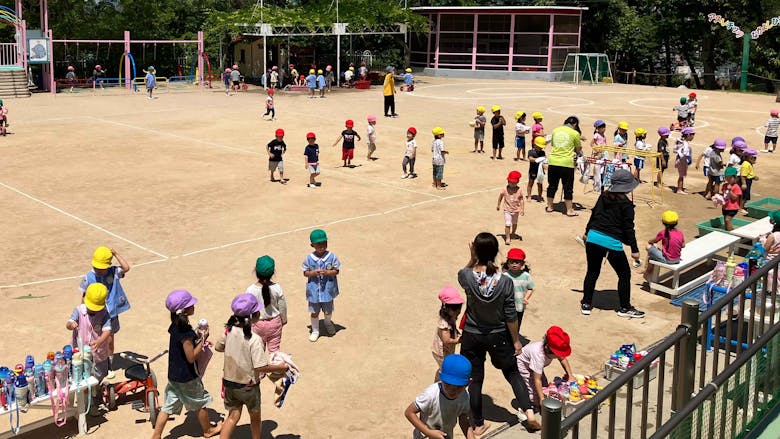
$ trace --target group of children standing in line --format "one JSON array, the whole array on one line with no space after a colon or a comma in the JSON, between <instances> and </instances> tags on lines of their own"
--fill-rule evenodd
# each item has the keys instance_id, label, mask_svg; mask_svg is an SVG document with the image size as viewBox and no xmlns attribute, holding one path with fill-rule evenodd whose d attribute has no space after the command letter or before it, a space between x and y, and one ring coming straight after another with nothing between
<instances>
[{"instance_id":1,"label":"group of children standing in line","mask_svg":"<svg viewBox=\"0 0 780 439\"><path fill-rule=\"evenodd\" d=\"M229 412L224 422L211 423L206 408L213 400L203 385L202 378L211 357L209 324L202 319L194 329L190 319L194 314L197 300L190 292L181 289L173 291L166 298L165 305L170 314L168 358L168 382L164 394L164 401L151 438L159 439L170 415L181 414L182 408L196 412L205 437L211 437L219 433L221 438L230 438L245 406L250 415L250 430L253 439L261 438L261 405L260 382L265 375L272 380L284 379L284 385L277 384L276 407L281 407L286 391L299 371L289 355L280 351L283 327L287 322L287 303L282 287L272 280L276 271L274 259L265 254L255 261L256 280L231 301L231 315L213 346L216 351L224 353L222 392L225 409ZM130 271L130 264L115 250L100 246L93 254L92 268L84 277L80 285L81 301L65 325L73 334L73 347L91 347L94 361L93 374L98 381L113 378L111 359L114 353L114 338L120 327L118 315L131 309L120 280ZM320 314L324 315L323 327L330 337L338 331L333 322L334 300L339 294L337 277L341 268L340 260L328 248L328 238L325 230L317 229L310 232L309 241L313 250L303 261L301 270L306 280L305 292L311 319L310 342L316 342L320 335ZM99 417L101 400L97 391L89 413ZM111 265L115 257L119 265Z\"/></svg>"}]
</instances>

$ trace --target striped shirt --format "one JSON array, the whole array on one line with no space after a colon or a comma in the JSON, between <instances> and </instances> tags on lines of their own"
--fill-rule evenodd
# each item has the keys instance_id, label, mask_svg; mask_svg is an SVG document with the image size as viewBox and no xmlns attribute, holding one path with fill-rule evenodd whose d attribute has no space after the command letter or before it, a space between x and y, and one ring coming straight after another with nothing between
<instances>
[{"instance_id":1,"label":"striped shirt","mask_svg":"<svg viewBox=\"0 0 780 439\"><path fill-rule=\"evenodd\" d=\"M771 117L773 118L768 119L766 123L766 130L765 137L778 137L778 129L780 126L780 118L776 117Z\"/></svg>"}]
</instances>

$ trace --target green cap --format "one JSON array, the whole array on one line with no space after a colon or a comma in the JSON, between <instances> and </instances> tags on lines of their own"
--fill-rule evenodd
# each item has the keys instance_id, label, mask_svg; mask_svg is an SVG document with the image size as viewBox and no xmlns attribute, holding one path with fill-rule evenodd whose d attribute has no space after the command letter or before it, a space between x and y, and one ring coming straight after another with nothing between
<instances>
[{"instance_id":1,"label":"green cap","mask_svg":"<svg viewBox=\"0 0 780 439\"><path fill-rule=\"evenodd\" d=\"M727 167L724 174L726 177L733 176L737 176L738 174L737 169L734 167Z\"/></svg>"},{"instance_id":2,"label":"green cap","mask_svg":"<svg viewBox=\"0 0 780 439\"><path fill-rule=\"evenodd\" d=\"M310 234L310 242L313 243L317 243L326 242L327 240L327 236L324 230L318 229L314 229Z\"/></svg>"},{"instance_id":3,"label":"green cap","mask_svg":"<svg viewBox=\"0 0 780 439\"><path fill-rule=\"evenodd\" d=\"M780 210L775 210L769 214L769 217L772 222L776 224L780 224Z\"/></svg>"},{"instance_id":4,"label":"green cap","mask_svg":"<svg viewBox=\"0 0 780 439\"><path fill-rule=\"evenodd\" d=\"M255 269L258 275L266 277L269 277L273 275L275 270L275 263L274 259L267 255L258 258L256 261Z\"/></svg>"}]
</instances>

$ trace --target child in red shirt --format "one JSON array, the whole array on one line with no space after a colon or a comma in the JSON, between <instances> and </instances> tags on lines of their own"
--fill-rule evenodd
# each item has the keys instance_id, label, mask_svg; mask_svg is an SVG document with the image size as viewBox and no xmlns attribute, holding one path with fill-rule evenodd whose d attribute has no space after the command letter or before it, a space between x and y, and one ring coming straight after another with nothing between
<instances>
[{"instance_id":1,"label":"child in red shirt","mask_svg":"<svg viewBox=\"0 0 780 439\"><path fill-rule=\"evenodd\" d=\"M646 248L648 253L648 263L645 269L644 276L647 281L652 274L653 268L649 261L652 260L661 262L667 264L679 264L682 250L685 246L685 239L682 231L678 230L677 226L679 219L679 213L669 210L662 213L662 222L665 228L659 231L654 239L649 240ZM656 245L660 242L661 244L660 248Z\"/></svg>"},{"instance_id":2,"label":"child in red shirt","mask_svg":"<svg viewBox=\"0 0 780 439\"><path fill-rule=\"evenodd\" d=\"M737 169L734 167L727 167L725 173L726 183L723 184L721 191L724 201L722 209L722 213L724 217L724 226L726 231L734 230L732 222L733 217L737 215L740 207L740 200L742 195L742 191L740 185L736 183L737 177Z\"/></svg>"}]
</instances>

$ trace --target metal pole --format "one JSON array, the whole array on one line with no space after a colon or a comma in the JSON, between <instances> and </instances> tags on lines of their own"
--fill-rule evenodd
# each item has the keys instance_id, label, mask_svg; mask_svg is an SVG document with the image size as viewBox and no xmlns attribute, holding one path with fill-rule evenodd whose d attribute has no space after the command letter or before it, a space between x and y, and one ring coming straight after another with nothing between
<instances>
[{"instance_id":1,"label":"metal pole","mask_svg":"<svg viewBox=\"0 0 780 439\"><path fill-rule=\"evenodd\" d=\"M687 299L683 301L681 323L688 328L688 335L681 342L681 352L679 358L679 364L675 364L674 368L678 376L676 387L678 394L672 410L677 410L686 405L691 398L694 387L696 364L696 346L697 342L699 303L692 299Z\"/></svg>"},{"instance_id":2,"label":"metal pole","mask_svg":"<svg viewBox=\"0 0 780 439\"><path fill-rule=\"evenodd\" d=\"M340 87L340 76L341 72L340 61L340 34L337 33L337 44L336 51L337 61L335 76L336 77L337 87Z\"/></svg>"},{"instance_id":3,"label":"metal pole","mask_svg":"<svg viewBox=\"0 0 780 439\"><path fill-rule=\"evenodd\" d=\"M267 74L266 58L267 50L266 46L267 40L267 38L264 31L263 40L263 72L261 77L265 78L263 86L264 86L264 90L269 88L270 78Z\"/></svg>"},{"instance_id":4,"label":"metal pole","mask_svg":"<svg viewBox=\"0 0 780 439\"><path fill-rule=\"evenodd\" d=\"M561 439L561 425L563 404L559 400L551 398L545 398L542 402L542 422L541 439Z\"/></svg>"},{"instance_id":5,"label":"metal pole","mask_svg":"<svg viewBox=\"0 0 780 439\"><path fill-rule=\"evenodd\" d=\"M745 33L742 38L743 38L743 46L742 63L741 72L740 91L746 91L747 85L747 77L749 62L749 56L751 36L747 33Z\"/></svg>"},{"instance_id":6,"label":"metal pole","mask_svg":"<svg viewBox=\"0 0 780 439\"><path fill-rule=\"evenodd\" d=\"M134 80L131 76L131 65L130 58L131 48L130 31L124 31L124 40L125 56L124 71L126 84L125 85L128 91L133 92L133 87L132 85Z\"/></svg>"},{"instance_id":7,"label":"metal pole","mask_svg":"<svg viewBox=\"0 0 780 439\"><path fill-rule=\"evenodd\" d=\"M204 55L205 51L204 42L204 36L203 31L198 31L198 46L197 50L198 62L197 61L199 76L194 78L196 81L200 81L201 89L205 89L206 85L204 80L207 78L206 73L204 70Z\"/></svg>"}]
</instances>

